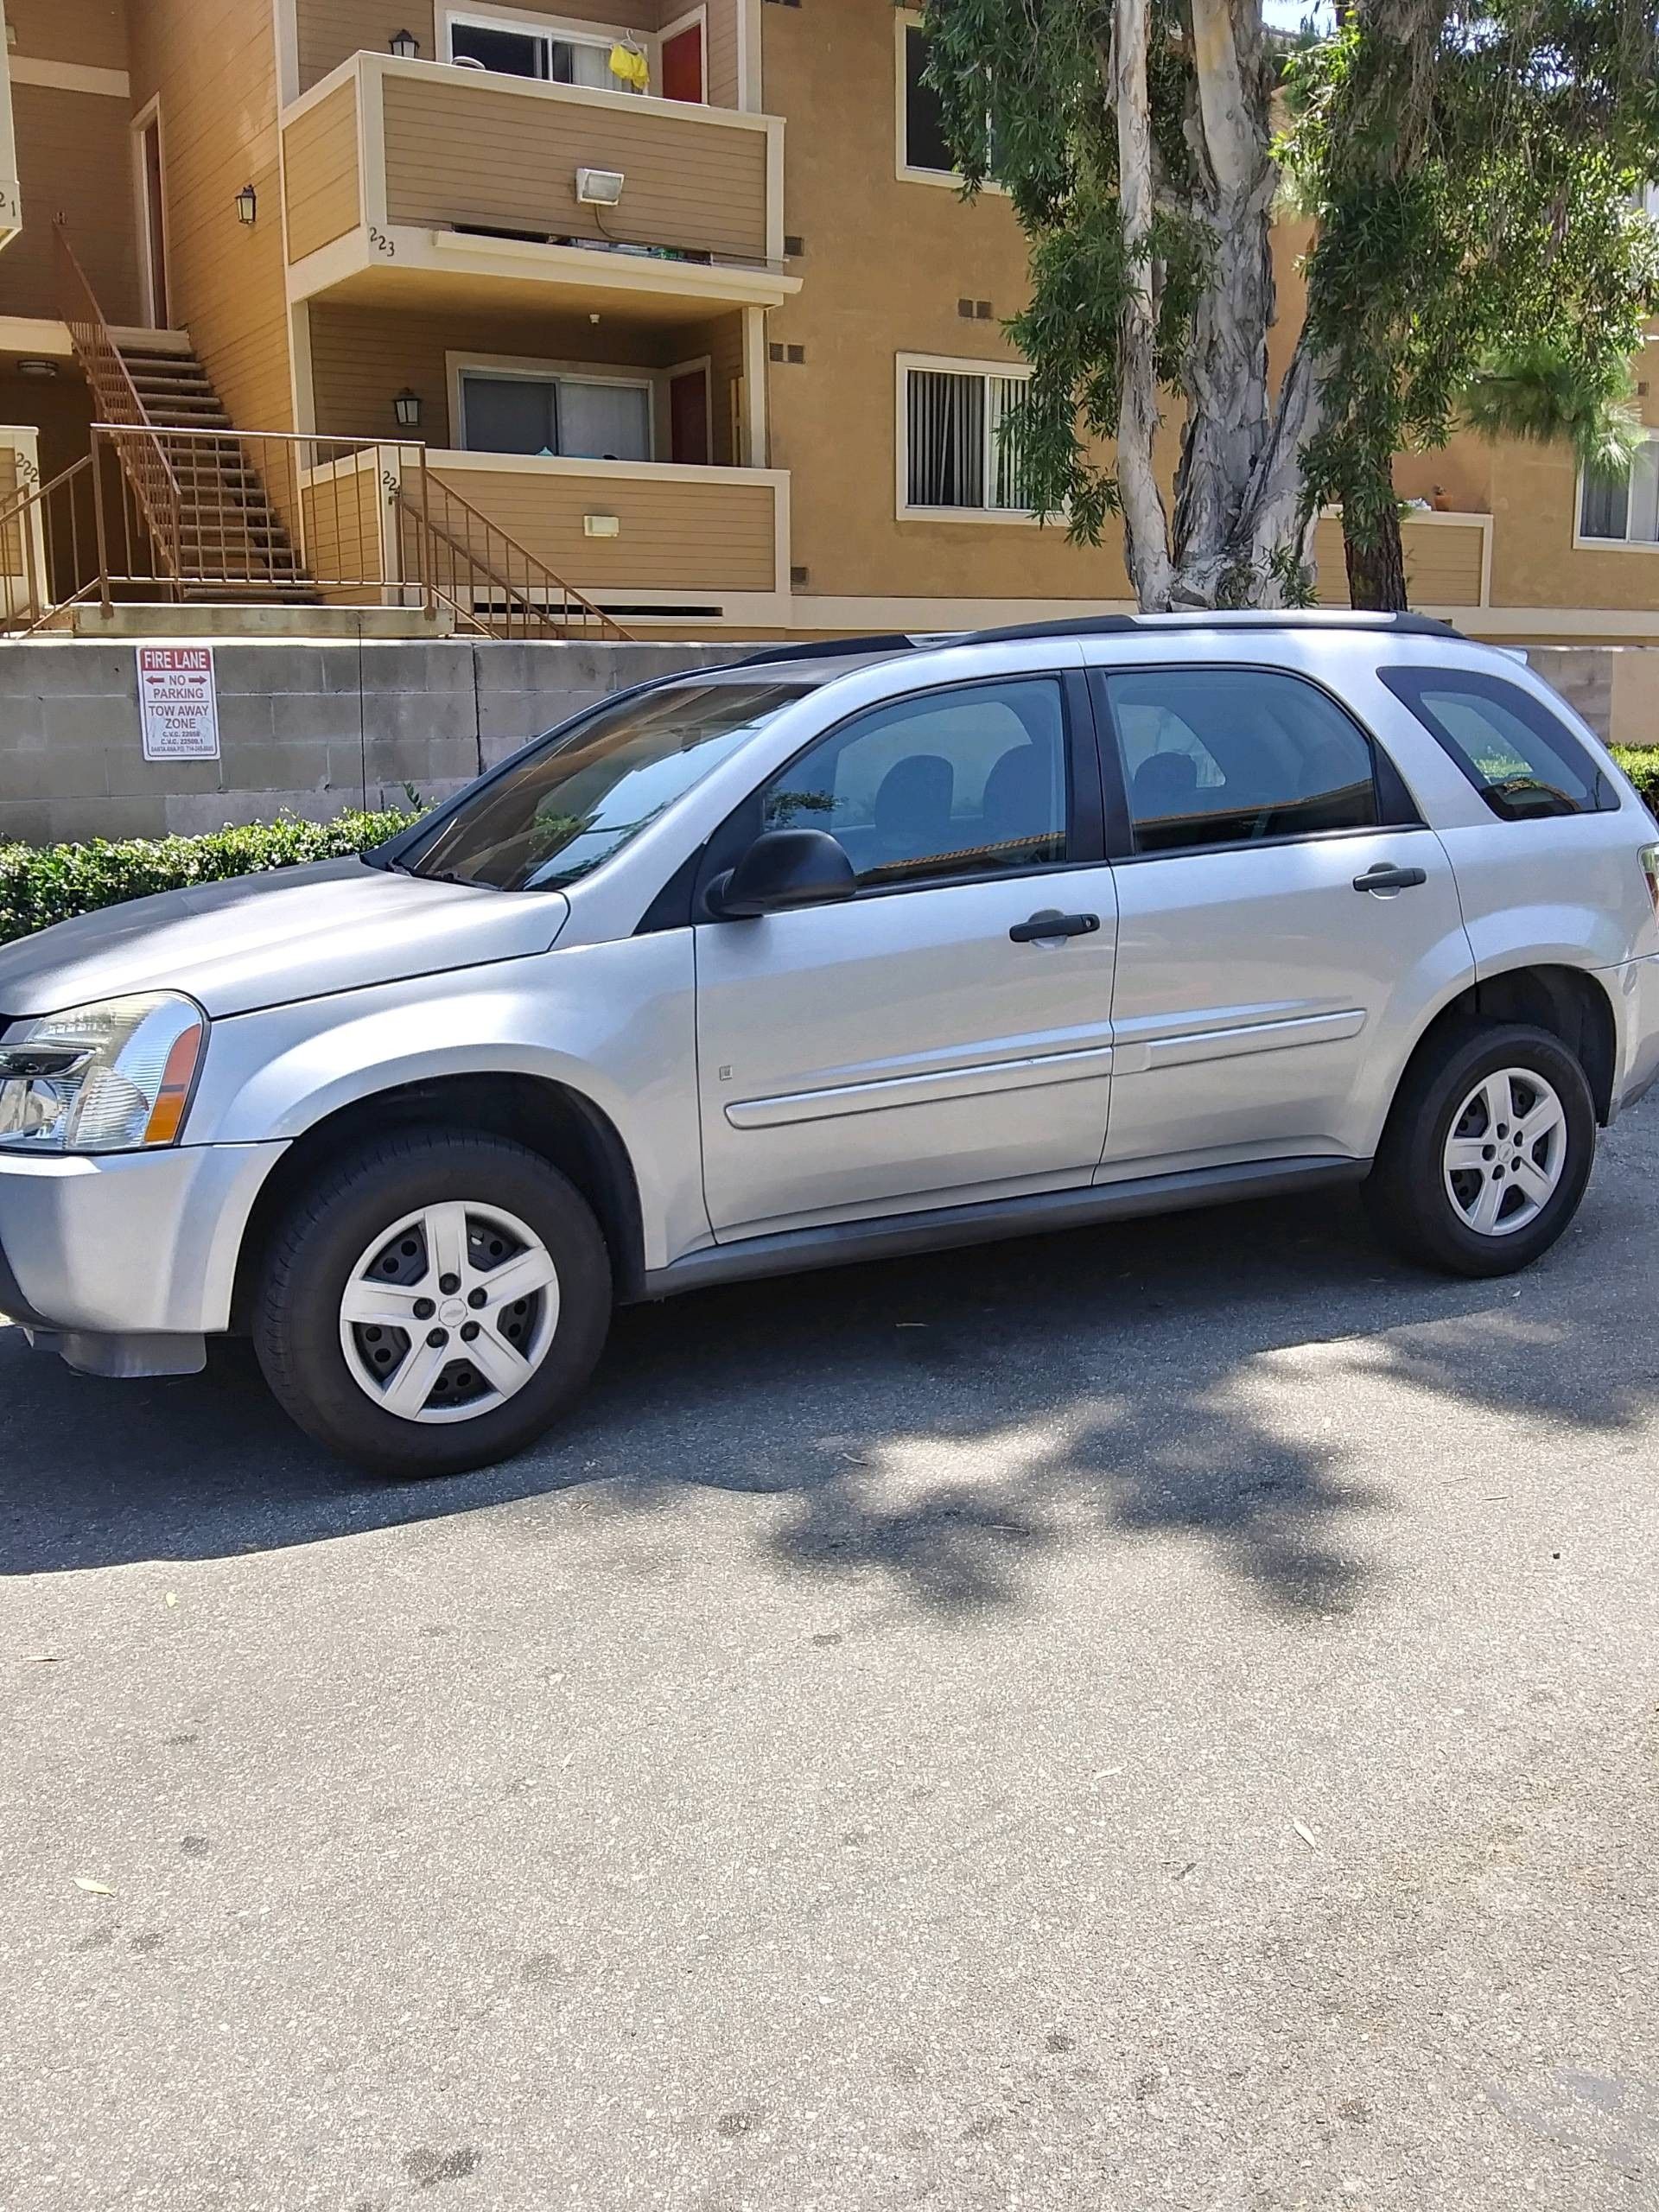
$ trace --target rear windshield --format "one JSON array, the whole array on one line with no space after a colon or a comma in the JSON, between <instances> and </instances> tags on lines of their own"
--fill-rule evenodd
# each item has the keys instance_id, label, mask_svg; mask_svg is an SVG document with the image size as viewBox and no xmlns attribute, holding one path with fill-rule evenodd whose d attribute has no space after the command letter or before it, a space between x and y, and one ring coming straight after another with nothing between
<instances>
[{"instance_id":1,"label":"rear windshield","mask_svg":"<svg viewBox=\"0 0 1659 2212\"><path fill-rule=\"evenodd\" d=\"M1610 780L1573 734L1545 704L1517 684L1471 671L1384 667L1378 671L1382 680L1421 721L1500 819L1513 820L1618 810L1620 800Z\"/></svg>"},{"instance_id":2,"label":"rear windshield","mask_svg":"<svg viewBox=\"0 0 1659 2212\"><path fill-rule=\"evenodd\" d=\"M625 700L601 711L564 736L551 739L466 800L413 848L398 855L397 865L415 875L509 890L547 889L570 885L613 856L785 706L806 695L802 683L726 679L682 682Z\"/></svg>"}]
</instances>

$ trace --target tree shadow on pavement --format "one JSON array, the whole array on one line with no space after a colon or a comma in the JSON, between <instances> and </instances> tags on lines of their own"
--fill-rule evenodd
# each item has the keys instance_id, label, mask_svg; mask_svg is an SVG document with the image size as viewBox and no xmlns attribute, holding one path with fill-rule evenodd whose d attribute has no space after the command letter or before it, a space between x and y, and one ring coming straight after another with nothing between
<instances>
[{"instance_id":1,"label":"tree shadow on pavement","mask_svg":"<svg viewBox=\"0 0 1659 2212\"><path fill-rule=\"evenodd\" d=\"M721 1291L622 1313L597 1382L573 1419L512 1465L441 1482L400 1484L358 1478L310 1446L274 1408L245 1348L223 1346L205 1377L124 1385L77 1376L0 1331L0 1573L16 1574L256 1553L492 1507L524 1541L559 1542L558 1493L585 1485L616 1516L670 1514L698 1489L779 1500L756 1515L757 1537L783 1572L825 1576L879 1571L902 1598L950 1618L1020 1605L1032 1564L1063 1546L1104 1539L1198 1541L1262 1601L1293 1615L1357 1604L1371 1574L1373 1525L1388 1499L1345 1471L1353 1452L1339 1419L1315 1424L1276 1407L1274 1355L1344 1338L1346 1364L1504 1411L1535 1408L1605 1431L1634 1421L1656 1380L1586 1354L1605 1276L1596 1262L1597 1205L1556 1255L1517 1284L1448 1282L1395 1266L1368 1241L1357 1205L1327 1199L1186 1216Z\"/></svg>"}]
</instances>

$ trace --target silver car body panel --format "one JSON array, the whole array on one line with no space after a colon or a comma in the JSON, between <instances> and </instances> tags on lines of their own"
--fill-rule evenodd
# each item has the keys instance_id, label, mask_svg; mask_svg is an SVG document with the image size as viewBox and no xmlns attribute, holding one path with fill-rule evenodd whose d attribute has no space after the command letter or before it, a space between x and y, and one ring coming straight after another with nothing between
<instances>
[{"instance_id":1,"label":"silver car body panel","mask_svg":"<svg viewBox=\"0 0 1659 2212\"><path fill-rule=\"evenodd\" d=\"M1364 1169L1410 1051L1437 1010L1476 979L1545 961L1594 974L1615 1014L1617 1095L1633 1095L1659 1072L1659 931L1635 855L1654 826L1591 732L1568 717L1624 797L1618 813L1503 823L1376 671L1388 662L1485 668L1559 700L1511 658L1457 639L1370 632L1335 620L1325 629L1197 628L953 646L857 664L785 708L592 875L561 893L507 893L430 882L350 861L143 901L0 950L0 1008L13 1018L151 988L187 991L214 1018L183 1141L175 1151L86 1160L0 1156L0 1247L27 1299L60 1330L187 1337L226 1327L239 1244L260 1187L289 1145L345 1107L448 1075L526 1074L576 1092L614 1128L636 1175L650 1285L808 1263L831 1245L938 1241L1071 1217ZM923 688L994 676L1162 663L1289 668L1329 687L1382 742L1432 829L1363 831L906 891L761 920L640 929L667 884L760 784L843 717ZM1092 936L1014 946L1007 927L1047 907L1097 914ZM1351 880L1378 858L1424 868L1426 885L1390 897L1354 892Z\"/></svg>"},{"instance_id":2,"label":"silver car body panel","mask_svg":"<svg viewBox=\"0 0 1659 2212\"><path fill-rule=\"evenodd\" d=\"M346 858L166 893L76 918L0 950L0 1008L8 1018L50 1014L119 995L170 988L185 990L212 1016L235 1014L274 1003L319 999L375 983L448 972L545 951L569 918L569 902L557 892L505 898L486 890L419 879Z\"/></svg>"}]
</instances>

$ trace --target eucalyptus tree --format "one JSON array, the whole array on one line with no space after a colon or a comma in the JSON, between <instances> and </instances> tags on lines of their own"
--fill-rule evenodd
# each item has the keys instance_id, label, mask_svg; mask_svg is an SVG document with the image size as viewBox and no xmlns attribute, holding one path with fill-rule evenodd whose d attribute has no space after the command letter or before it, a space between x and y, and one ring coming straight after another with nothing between
<instances>
[{"instance_id":1,"label":"eucalyptus tree","mask_svg":"<svg viewBox=\"0 0 1659 2212\"><path fill-rule=\"evenodd\" d=\"M1441 442L1493 359L1548 348L1592 379L1632 350L1653 289L1653 233L1628 197L1659 165L1650 0L1506 0L1472 10L1448 0L1347 0L1330 35L1289 41L1268 31L1258 0L924 0L932 78L968 192L994 179L1007 189L1030 247L1031 300L1008 327L1033 372L1012 422L1032 502L1090 543L1121 516L1127 566L1142 607L1281 604L1307 596L1312 524L1321 503L1340 500L1360 601L1398 601L1403 587L1391 460L1401 444ZM1280 314L1271 236L1288 187L1312 222L1306 315L1274 378L1268 341Z\"/></svg>"}]
</instances>

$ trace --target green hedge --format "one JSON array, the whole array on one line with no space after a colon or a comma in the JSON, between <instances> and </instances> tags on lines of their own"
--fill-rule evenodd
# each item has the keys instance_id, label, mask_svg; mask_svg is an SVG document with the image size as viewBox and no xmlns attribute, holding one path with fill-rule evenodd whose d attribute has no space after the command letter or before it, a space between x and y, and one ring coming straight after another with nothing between
<instances>
[{"instance_id":1,"label":"green hedge","mask_svg":"<svg viewBox=\"0 0 1659 2212\"><path fill-rule=\"evenodd\" d=\"M0 845L0 944L22 938L60 921L156 893L360 852L385 842L419 818L413 812L357 810L321 825L287 816L270 823L228 828L204 836L89 842L38 848L19 844Z\"/></svg>"},{"instance_id":2,"label":"green hedge","mask_svg":"<svg viewBox=\"0 0 1659 2212\"><path fill-rule=\"evenodd\" d=\"M1655 813L1659 815L1659 747L1627 748L1616 747L1613 753L1620 766Z\"/></svg>"},{"instance_id":3,"label":"green hedge","mask_svg":"<svg viewBox=\"0 0 1659 2212\"><path fill-rule=\"evenodd\" d=\"M0 846L0 944L19 938L59 921L158 892L363 851L389 839L419 818L415 813L351 811L323 825L284 817L271 823L229 828L205 836L68 844L54 847ZM1619 763L1649 804L1659 814L1659 748L1615 748Z\"/></svg>"}]
</instances>

